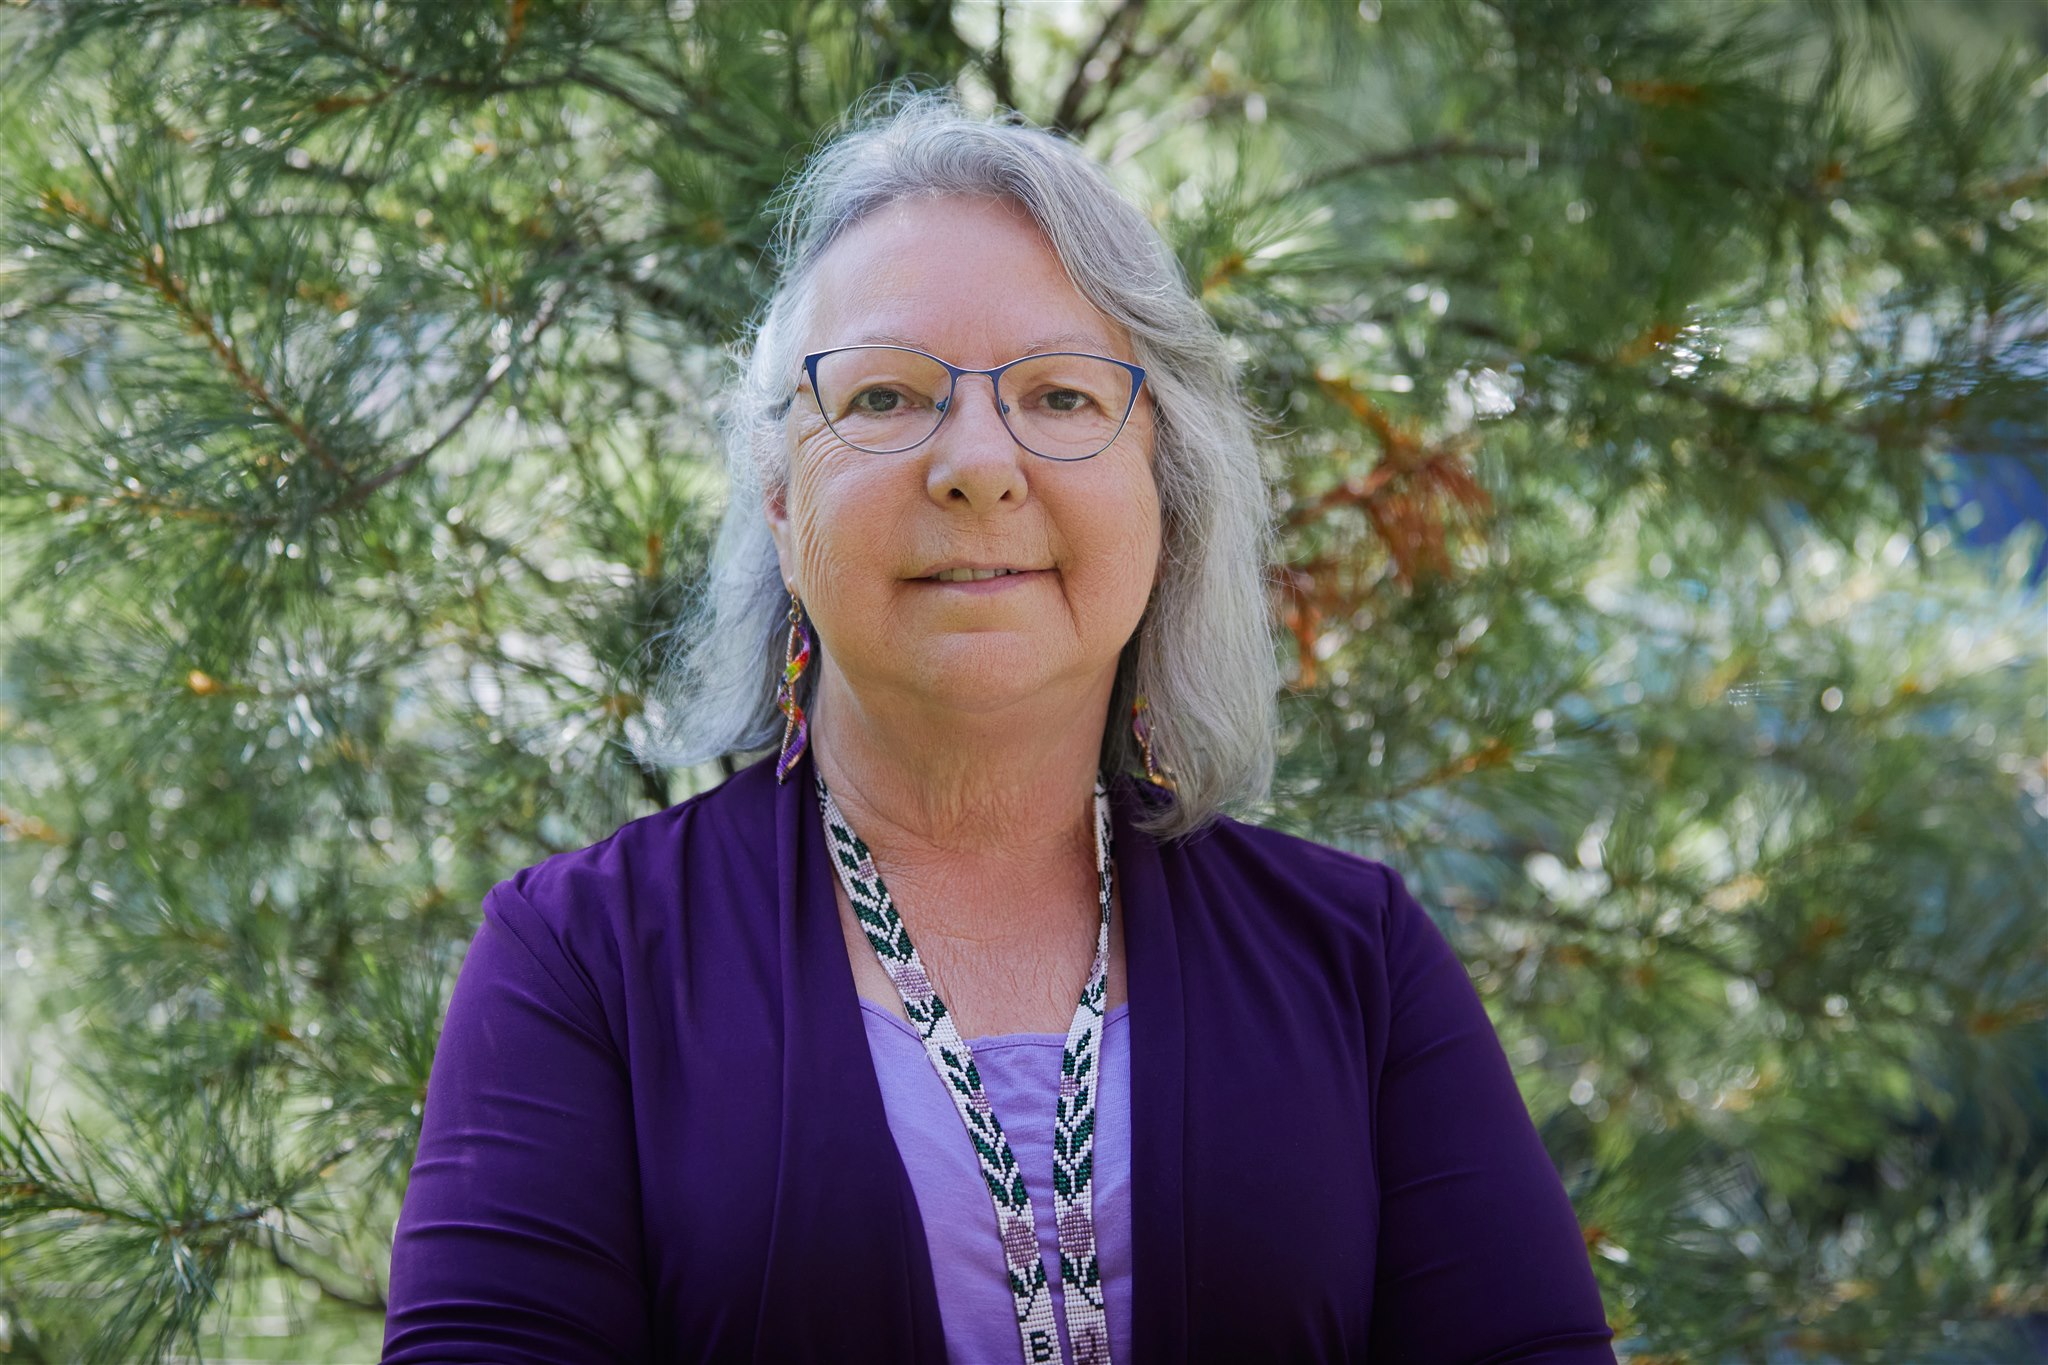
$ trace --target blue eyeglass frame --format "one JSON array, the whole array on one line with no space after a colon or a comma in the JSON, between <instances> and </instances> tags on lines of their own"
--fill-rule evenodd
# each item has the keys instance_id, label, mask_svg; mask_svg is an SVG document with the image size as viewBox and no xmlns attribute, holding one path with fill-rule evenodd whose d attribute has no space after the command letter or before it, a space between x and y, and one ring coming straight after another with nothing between
<instances>
[{"instance_id":1,"label":"blue eyeglass frame","mask_svg":"<svg viewBox=\"0 0 2048 1365\"><path fill-rule=\"evenodd\" d=\"M1120 437L1142 391L1147 372L1139 365L1094 353L1063 351L1031 353L987 370L956 366L935 355L912 347L879 342L831 348L804 356L803 365L817 411L835 436L852 448L869 454L892 455L914 450L934 437L950 414L961 376L984 375L991 379L992 396L1005 429L1021 448L1040 458L1063 463L1078 462L1098 456ZM901 447L882 450L856 444L841 436L824 409L817 378L817 365L825 358L841 351L887 349L923 356L945 369L949 376L948 393L939 405L940 416L931 431L914 443ZM1100 448L1084 456L1060 456L1046 454L1027 443L1008 423L1009 405L1001 400L1000 375L1025 362L1061 355L1080 357L1112 363L1128 371L1133 381L1125 412L1121 416L1117 427ZM776 416L786 415L796 396L792 394Z\"/></svg>"}]
</instances>

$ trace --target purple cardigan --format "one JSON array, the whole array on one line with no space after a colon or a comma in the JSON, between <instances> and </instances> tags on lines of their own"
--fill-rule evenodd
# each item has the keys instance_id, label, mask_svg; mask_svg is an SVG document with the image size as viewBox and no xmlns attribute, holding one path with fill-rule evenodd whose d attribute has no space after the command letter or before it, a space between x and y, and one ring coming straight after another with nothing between
<instances>
[{"instance_id":1,"label":"purple cardigan","mask_svg":"<svg viewBox=\"0 0 2048 1365\"><path fill-rule=\"evenodd\" d=\"M765 760L711 791L522 871L492 888L452 997L428 1087L420 1145L394 1236L385 1362L811 1361L942 1362L946 1357L928 1248L910 1182L890 1135L835 905L809 759L780 788ZM1159 843L1130 824L1151 793L1119 780L1112 804L1131 1008L1132 1330L1134 1364L1266 1361L1611 1365L1610 1332L1574 1211L1536 1133L1483 1007L1447 940L1385 865L1228 819L1187 841Z\"/></svg>"}]
</instances>

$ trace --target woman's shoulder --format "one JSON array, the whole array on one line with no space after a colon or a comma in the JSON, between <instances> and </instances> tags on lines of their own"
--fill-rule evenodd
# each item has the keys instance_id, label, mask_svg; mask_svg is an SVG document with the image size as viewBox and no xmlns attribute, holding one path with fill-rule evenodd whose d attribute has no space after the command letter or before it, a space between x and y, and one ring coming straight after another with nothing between
<instances>
[{"instance_id":1,"label":"woman's shoulder","mask_svg":"<svg viewBox=\"0 0 2048 1365\"><path fill-rule=\"evenodd\" d=\"M497 882L484 897L483 910L523 937L544 932L572 959L618 968L676 930L682 907L694 900L726 901L759 889L750 883L773 880L771 849L775 838L772 771L757 763L716 786L663 809L627 821L602 838L579 847L555 852Z\"/></svg>"},{"instance_id":2,"label":"woman's shoulder","mask_svg":"<svg viewBox=\"0 0 2048 1365\"><path fill-rule=\"evenodd\" d=\"M1409 889L1402 872L1375 857L1282 829L1223 815L1186 837L1151 842L1158 852L1157 875L1140 874L1167 909L1177 953L1182 959L1201 958L1223 968L1204 977L1212 983L1243 980L1228 969L1256 943L1263 990L1278 980L1301 997L1365 1003L1366 1017L1386 1028L1386 1008L1417 981L1463 980L1447 935Z\"/></svg>"},{"instance_id":3,"label":"woman's shoulder","mask_svg":"<svg viewBox=\"0 0 2048 1365\"><path fill-rule=\"evenodd\" d=\"M1171 876L1177 870L1227 902L1246 901L1300 920L1326 922L1352 930L1365 928L1379 935L1389 931L1391 919L1419 910L1400 872L1380 859L1287 830L1219 814L1195 833L1157 842L1162 865ZM1165 799L1139 790L1138 800L1148 803Z\"/></svg>"},{"instance_id":4,"label":"woman's shoulder","mask_svg":"<svg viewBox=\"0 0 2048 1365\"><path fill-rule=\"evenodd\" d=\"M502 882L536 905L571 907L675 886L683 876L691 846L707 840L750 847L772 841L774 783L764 764L753 765L715 786L668 807L626 821L609 834L583 846L554 853L511 874Z\"/></svg>"},{"instance_id":5,"label":"woman's shoulder","mask_svg":"<svg viewBox=\"0 0 2048 1365\"><path fill-rule=\"evenodd\" d=\"M1368 855L1317 840L1300 833L1223 815L1189 842L1189 850L1197 855L1218 854L1266 863L1292 877L1317 885L1326 884L1355 894L1361 885L1385 887L1387 880L1398 875L1391 866Z\"/></svg>"}]
</instances>

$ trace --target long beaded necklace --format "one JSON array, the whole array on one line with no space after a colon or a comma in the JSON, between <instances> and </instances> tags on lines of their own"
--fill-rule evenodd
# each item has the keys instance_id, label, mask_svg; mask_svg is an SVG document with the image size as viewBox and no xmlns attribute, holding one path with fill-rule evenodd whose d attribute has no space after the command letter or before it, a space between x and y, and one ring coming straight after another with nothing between
<instances>
[{"instance_id":1,"label":"long beaded necklace","mask_svg":"<svg viewBox=\"0 0 2048 1365\"><path fill-rule=\"evenodd\" d=\"M972 1053L930 980L866 846L843 818L820 775L816 784L835 867L863 932L892 981L973 1142L994 1204L1025 1362L1057 1362L1060 1354L1047 1274L1039 1251L1033 1208L1010 1144L988 1101ZM1111 893L1110 823L1107 793L1099 777L1093 791L1100 919L1094 960L1066 1037L1055 1123L1053 1184L1062 1296L1075 1365L1111 1365L1092 1212L1093 1152L1110 933Z\"/></svg>"}]
</instances>

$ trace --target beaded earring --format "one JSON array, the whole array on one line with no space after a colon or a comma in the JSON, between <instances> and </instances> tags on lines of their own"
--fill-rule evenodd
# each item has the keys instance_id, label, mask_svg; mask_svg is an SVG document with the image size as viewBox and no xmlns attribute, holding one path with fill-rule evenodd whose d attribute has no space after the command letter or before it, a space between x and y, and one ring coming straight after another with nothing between
<instances>
[{"instance_id":1,"label":"beaded earring","mask_svg":"<svg viewBox=\"0 0 2048 1365\"><path fill-rule=\"evenodd\" d=\"M1132 725L1133 733L1141 748L1147 780L1160 789L1170 792L1176 787L1170 774L1160 769L1156 764L1153 750L1149 706L1145 697L1139 695L1134 701L1132 707Z\"/></svg>"},{"instance_id":2,"label":"beaded earring","mask_svg":"<svg viewBox=\"0 0 2048 1365\"><path fill-rule=\"evenodd\" d=\"M777 688L776 704L786 717L785 732L776 765L778 786L783 783L807 747L808 727L806 716L797 699L798 682L811 661L811 642L804 624L800 600L792 589L788 614L789 626L782 679Z\"/></svg>"}]
</instances>

